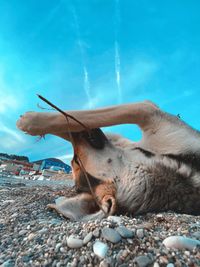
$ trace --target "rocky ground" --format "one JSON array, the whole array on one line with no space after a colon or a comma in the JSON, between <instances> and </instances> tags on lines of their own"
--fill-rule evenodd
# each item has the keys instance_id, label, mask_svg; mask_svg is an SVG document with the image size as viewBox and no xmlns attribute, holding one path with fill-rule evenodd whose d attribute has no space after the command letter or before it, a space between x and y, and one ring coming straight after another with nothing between
<instances>
[{"instance_id":1,"label":"rocky ground","mask_svg":"<svg viewBox=\"0 0 200 267\"><path fill-rule=\"evenodd\" d=\"M171 267L176 266L200 266L200 251L199 247L191 248L190 244L183 249L177 248L166 248L163 242L168 236L179 235L191 238L195 240L200 240L200 216L181 215L172 213L148 214L144 216L131 217L125 216L118 216L110 217L101 221L92 221L85 223L75 222L71 222L61 217L52 211L46 209L46 205L53 202L59 196L71 196L75 194L74 189L58 185L51 186L43 185L28 186L22 183L20 184L5 184L0 186L0 266L6 267L19 266L53 266L57 267L66 266L70 267L83 266L98 266L102 267L113 266L137 266L141 267L150 266L158 267L163 266Z\"/></svg>"}]
</instances>

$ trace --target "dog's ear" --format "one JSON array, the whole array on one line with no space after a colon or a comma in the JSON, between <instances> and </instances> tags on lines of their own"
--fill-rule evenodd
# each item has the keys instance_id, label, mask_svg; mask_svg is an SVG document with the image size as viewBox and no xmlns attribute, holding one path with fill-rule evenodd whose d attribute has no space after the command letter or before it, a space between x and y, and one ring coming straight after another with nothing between
<instances>
[{"instance_id":1,"label":"dog's ear","mask_svg":"<svg viewBox=\"0 0 200 267\"><path fill-rule=\"evenodd\" d=\"M114 214L116 205L114 197L110 195L106 195L102 198L100 202L102 209L99 208L91 194L83 193L79 195L75 197L69 198L62 197L62 199L61 200L56 202L56 204L51 204L47 205L48 208L56 210L59 214L61 214L66 218L70 219L74 221L87 221L91 220L102 219L108 215Z\"/></svg>"}]
</instances>

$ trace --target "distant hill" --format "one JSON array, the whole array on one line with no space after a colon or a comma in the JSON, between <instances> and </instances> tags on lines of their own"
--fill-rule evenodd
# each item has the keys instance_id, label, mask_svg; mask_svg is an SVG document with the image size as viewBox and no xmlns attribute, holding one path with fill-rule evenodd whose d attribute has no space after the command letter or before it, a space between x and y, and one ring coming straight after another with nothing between
<instances>
[{"instance_id":1,"label":"distant hill","mask_svg":"<svg viewBox=\"0 0 200 267\"><path fill-rule=\"evenodd\" d=\"M0 153L0 159L2 157L7 159L10 160L8 159L13 160L17 160L22 161L29 162L29 158L26 156L22 156L11 154L10 155L6 153Z\"/></svg>"},{"instance_id":2,"label":"distant hill","mask_svg":"<svg viewBox=\"0 0 200 267\"><path fill-rule=\"evenodd\" d=\"M43 159L31 162L34 163L41 164L44 160L48 160L56 162L59 162L65 164L62 160L55 158L47 158Z\"/></svg>"}]
</instances>

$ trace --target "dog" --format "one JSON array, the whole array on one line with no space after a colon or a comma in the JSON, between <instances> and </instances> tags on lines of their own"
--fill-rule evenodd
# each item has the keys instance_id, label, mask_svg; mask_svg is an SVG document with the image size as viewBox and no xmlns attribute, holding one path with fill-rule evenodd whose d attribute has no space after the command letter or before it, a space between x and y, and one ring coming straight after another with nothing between
<instances>
[{"instance_id":1,"label":"dog","mask_svg":"<svg viewBox=\"0 0 200 267\"><path fill-rule=\"evenodd\" d=\"M74 198L65 198L57 204L49 204L48 207L55 210L67 218L77 221L85 221L95 219L101 219L109 215L124 212L134 215L156 212L171 211L196 215L200 215L200 133L182 121L179 116L173 116L163 111L155 104L149 101L120 105L95 110L77 111L66 112L78 120L83 124L78 123L70 117L67 122L65 117L61 114L56 112L26 112L17 122L17 127L26 133L35 136L42 136L48 134L52 134L72 142L74 152L74 156L71 162L73 175L78 193ZM116 134L104 134L100 128L120 124L137 124L142 131L142 139L138 142L133 142ZM88 132L82 125L87 125Z\"/></svg>"}]
</instances>

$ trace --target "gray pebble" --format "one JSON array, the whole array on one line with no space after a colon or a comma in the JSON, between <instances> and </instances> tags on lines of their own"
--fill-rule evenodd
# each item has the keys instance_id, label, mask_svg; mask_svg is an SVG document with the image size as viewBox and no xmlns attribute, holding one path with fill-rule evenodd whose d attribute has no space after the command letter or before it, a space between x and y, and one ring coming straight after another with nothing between
<instances>
[{"instance_id":1,"label":"gray pebble","mask_svg":"<svg viewBox=\"0 0 200 267\"><path fill-rule=\"evenodd\" d=\"M142 255L144 256L139 256L135 258L135 262L137 263L139 267L145 267L151 264L152 262L152 261L148 256Z\"/></svg>"},{"instance_id":2,"label":"gray pebble","mask_svg":"<svg viewBox=\"0 0 200 267\"><path fill-rule=\"evenodd\" d=\"M128 229L124 226L120 226L116 228L117 232L123 237L126 238L132 238L134 236L134 232Z\"/></svg>"},{"instance_id":3,"label":"gray pebble","mask_svg":"<svg viewBox=\"0 0 200 267\"><path fill-rule=\"evenodd\" d=\"M9 259L8 260L4 262L1 266L4 267L14 267L15 265L13 261Z\"/></svg>"},{"instance_id":4,"label":"gray pebble","mask_svg":"<svg viewBox=\"0 0 200 267\"><path fill-rule=\"evenodd\" d=\"M136 232L137 237L139 238L143 238L144 236L144 230L142 229L137 229Z\"/></svg>"},{"instance_id":5,"label":"gray pebble","mask_svg":"<svg viewBox=\"0 0 200 267\"><path fill-rule=\"evenodd\" d=\"M160 266L156 261L153 266L154 267L160 267Z\"/></svg>"},{"instance_id":6,"label":"gray pebble","mask_svg":"<svg viewBox=\"0 0 200 267\"><path fill-rule=\"evenodd\" d=\"M109 264L105 258L104 260L100 262L99 267L109 267Z\"/></svg>"},{"instance_id":7,"label":"gray pebble","mask_svg":"<svg viewBox=\"0 0 200 267\"><path fill-rule=\"evenodd\" d=\"M89 233L84 237L83 242L84 245L88 243L89 241L90 243L91 238L92 240L93 234L91 231L90 233Z\"/></svg>"},{"instance_id":8,"label":"gray pebble","mask_svg":"<svg viewBox=\"0 0 200 267\"><path fill-rule=\"evenodd\" d=\"M200 246L200 241L195 239L188 238L183 236L169 236L171 237L167 237L163 242L164 246L168 248L185 249L188 250L193 250L195 247Z\"/></svg>"},{"instance_id":9,"label":"gray pebble","mask_svg":"<svg viewBox=\"0 0 200 267\"><path fill-rule=\"evenodd\" d=\"M107 240L113 243L118 243L121 239L121 237L118 232L111 228L106 227L102 229L102 236Z\"/></svg>"},{"instance_id":10,"label":"gray pebble","mask_svg":"<svg viewBox=\"0 0 200 267\"><path fill-rule=\"evenodd\" d=\"M93 250L96 255L101 258L104 258L106 255L108 251L108 247L107 244L104 243L99 241L96 241L93 246Z\"/></svg>"},{"instance_id":11,"label":"gray pebble","mask_svg":"<svg viewBox=\"0 0 200 267\"><path fill-rule=\"evenodd\" d=\"M28 231L26 230L23 230L19 231L19 236L25 235Z\"/></svg>"},{"instance_id":12,"label":"gray pebble","mask_svg":"<svg viewBox=\"0 0 200 267\"><path fill-rule=\"evenodd\" d=\"M42 235L43 234L47 233L48 231L48 229L46 228L43 228L37 232Z\"/></svg>"},{"instance_id":13,"label":"gray pebble","mask_svg":"<svg viewBox=\"0 0 200 267\"><path fill-rule=\"evenodd\" d=\"M57 253L62 245L63 244L59 243L57 245L56 243L55 249L56 254Z\"/></svg>"},{"instance_id":14,"label":"gray pebble","mask_svg":"<svg viewBox=\"0 0 200 267\"><path fill-rule=\"evenodd\" d=\"M172 263L168 263L166 267L174 267L174 264Z\"/></svg>"},{"instance_id":15,"label":"gray pebble","mask_svg":"<svg viewBox=\"0 0 200 267\"><path fill-rule=\"evenodd\" d=\"M118 225L122 224L122 219L118 216L108 216L107 220L113 222L117 223Z\"/></svg>"},{"instance_id":16,"label":"gray pebble","mask_svg":"<svg viewBox=\"0 0 200 267\"><path fill-rule=\"evenodd\" d=\"M80 239L76 238L72 236L69 236L67 239L67 243L68 247L73 248L79 248L83 246L83 241Z\"/></svg>"},{"instance_id":17,"label":"gray pebble","mask_svg":"<svg viewBox=\"0 0 200 267\"><path fill-rule=\"evenodd\" d=\"M99 237L100 233L99 229L95 229L93 232L93 234L95 237Z\"/></svg>"}]
</instances>

